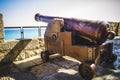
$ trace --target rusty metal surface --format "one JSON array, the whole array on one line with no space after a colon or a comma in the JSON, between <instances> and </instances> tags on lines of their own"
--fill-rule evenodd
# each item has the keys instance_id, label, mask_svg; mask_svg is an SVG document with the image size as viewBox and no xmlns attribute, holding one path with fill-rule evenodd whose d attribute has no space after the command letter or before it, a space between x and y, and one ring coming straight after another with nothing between
<instances>
[{"instance_id":1,"label":"rusty metal surface","mask_svg":"<svg viewBox=\"0 0 120 80\"><path fill-rule=\"evenodd\" d=\"M97 47L84 45L84 46L78 45L74 45L73 46L72 41L74 38L71 37L75 35L72 35L72 32L61 32L61 28L64 26L61 25L61 21L57 20L53 20L55 21L51 21L50 24L49 22L47 27L44 35L45 45L46 51L47 49L50 53L51 54L60 53L61 55L65 55L70 56L82 62L89 61L95 61L96 58L98 54Z\"/></svg>"},{"instance_id":2,"label":"rusty metal surface","mask_svg":"<svg viewBox=\"0 0 120 80\"><path fill-rule=\"evenodd\" d=\"M41 21L48 22L48 23L52 21L57 19L59 20L63 20L64 22L64 29L67 30L75 32L77 34L78 34L83 37L92 41L92 42L100 44L104 42L107 38L107 34L109 30L109 23L101 21L95 21L81 20L76 19L72 18L55 17L40 15L41 14L36 14L35 16L35 20L37 21Z\"/></svg>"},{"instance_id":3,"label":"rusty metal surface","mask_svg":"<svg viewBox=\"0 0 120 80\"><path fill-rule=\"evenodd\" d=\"M63 56L63 44L61 40L60 33L60 29L61 25L60 27L60 21L54 21L50 23L49 23L47 27L44 35L45 45L46 50L49 50L51 54L52 53L61 53Z\"/></svg>"},{"instance_id":4,"label":"rusty metal surface","mask_svg":"<svg viewBox=\"0 0 120 80\"><path fill-rule=\"evenodd\" d=\"M72 37L71 32L60 32L60 26L61 28L60 23L60 21L54 21L50 23L49 23L46 30L45 35L45 44L46 50L49 50L51 54L58 53L62 54L60 55L65 55L70 56L80 61L84 62L88 60L95 60L96 56L95 57L96 53L95 55L95 49L92 49L95 47L80 46L76 45L72 45ZM57 37L52 37L55 35Z\"/></svg>"},{"instance_id":5,"label":"rusty metal surface","mask_svg":"<svg viewBox=\"0 0 120 80\"><path fill-rule=\"evenodd\" d=\"M65 55L70 56L82 62L86 61L95 60L97 54L95 54L95 49L96 51L95 47L79 46L77 45L73 45L71 44L72 40L71 42L72 38L71 40L71 32L61 32L62 42L63 40L64 46L64 51Z\"/></svg>"}]
</instances>

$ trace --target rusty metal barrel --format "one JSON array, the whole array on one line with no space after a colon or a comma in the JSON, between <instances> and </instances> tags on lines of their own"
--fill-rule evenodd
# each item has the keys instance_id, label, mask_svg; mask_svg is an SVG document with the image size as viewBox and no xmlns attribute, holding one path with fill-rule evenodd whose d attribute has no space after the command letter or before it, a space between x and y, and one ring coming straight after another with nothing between
<instances>
[{"instance_id":1,"label":"rusty metal barrel","mask_svg":"<svg viewBox=\"0 0 120 80\"><path fill-rule=\"evenodd\" d=\"M42 21L46 22L50 23L49 22L54 20L56 19L60 19L61 21L61 18L64 22L64 25L65 29L70 30L81 36L86 39L90 40L90 41L95 43L97 44L101 44L106 41L109 30L109 23L101 21L94 21L86 20L82 20L71 18L56 17L41 15L38 13L35 15L35 20L38 21Z\"/></svg>"}]
</instances>

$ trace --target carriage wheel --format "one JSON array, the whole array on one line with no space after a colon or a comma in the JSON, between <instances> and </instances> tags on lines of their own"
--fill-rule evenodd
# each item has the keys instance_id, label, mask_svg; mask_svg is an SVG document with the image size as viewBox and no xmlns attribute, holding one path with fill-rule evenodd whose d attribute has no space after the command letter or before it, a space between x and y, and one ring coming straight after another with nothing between
<instances>
[{"instance_id":1,"label":"carriage wheel","mask_svg":"<svg viewBox=\"0 0 120 80\"><path fill-rule=\"evenodd\" d=\"M82 77L86 80L91 80L93 78L94 74L94 73L91 67L89 67L91 66L85 63L81 63L83 64L80 64L79 68L79 72Z\"/></svg>"},{"instance_id":2,"label":"carriage wheel","mask_svg":"<svg viewBox=\"0 0 120 80\"><path fill-rule=\"evenodd\" d=\"M49 51L45 50L47 51L41 52L41 58L43 62L45 62L49 61Z\"/></svg>"}]
</instances>

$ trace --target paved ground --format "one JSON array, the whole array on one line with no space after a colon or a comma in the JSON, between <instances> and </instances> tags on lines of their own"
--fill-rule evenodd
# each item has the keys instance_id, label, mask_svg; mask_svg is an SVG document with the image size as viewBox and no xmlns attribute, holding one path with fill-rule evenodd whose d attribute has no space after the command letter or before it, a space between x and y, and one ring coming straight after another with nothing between
<instances>
[{"instance_id":1,"label":"paved ground","mask_svg":"<svg viewBox=\"0 0 120 80\"><path fill-rule=\"evenodd\" d=\"M50 61L46 63L42 63L42 62L39 56L34 56L36 57L32 57L32 58L17 62L15 62L11 64L9 64L5 66L0 66L0 80L85 80L79 75L78 70L78 65L81 63L76 60L72 58L66 56L62 57L59 56L55 58L50 60ZM96 75L97 76L92 79L93 80L120 80L120 70L114 70L112 69L112 65L107 64L103 63L98 67L98 70Z\"/></svg>"}]
</instances>

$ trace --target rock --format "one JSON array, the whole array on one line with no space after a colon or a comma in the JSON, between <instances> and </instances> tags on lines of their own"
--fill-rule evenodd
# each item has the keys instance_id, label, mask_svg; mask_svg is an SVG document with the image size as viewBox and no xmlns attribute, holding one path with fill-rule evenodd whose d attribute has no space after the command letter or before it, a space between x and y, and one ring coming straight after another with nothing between
<instances>
[{"instance_id":1,"label":"rock","mask_svg":"<svg viewBox=\"0 0 120 80\"><path fill-rule=\"evenodd\" d=\"M44 51L45 51L45 47L41 47L41 50Z\"/></svg>"},{"instance_id":2,"label":"rock","mask_svg":"<svg viewBox=\"0 0 120 80\"><path fill-rule=\"evenodd\" d=\"M30 51L26 51L26 58L27 58L31 57L35 55L34 51L28 50Z\"/></svg>"},{"instance_id":3,"label":"rock","mask_svg":"<svg viewBox=\"0 0 120 80\"><path fill-rule=\"evenodd\" d=\"M0 53L0 61L4 58L5 54L4 53Z\"/></svg>"},{"instance_id":4,"label":"rock","mask_svg":"<svg viewBox=\"0 0 120 80\"><path fill-rule=\"evenodd\" d=\"M40 49L35 49L37 50L34 50L35 55L36 54L39 54L44 50Z\"/></svg>"},{"instance_id":5,"label":"rock","mask_svg":"<svg viewBox=\"0 0 120 80\"><path fill-rule=\"evenodd\" d=\"M119 55L114 63L114 66L116 69L120 69L120 57Z\"/></svg>"},{"instance_id":6,"label":"rock","mask_svg":"<svg viewBox=\"0 0 120 80\"><path fill-rule=\"evenodd\" d=\"M114 66L116 69L120 69L120 37L116 37L113 42L113 54L117 56L117 58L114 63Z\"/></svg>"},{"instance_id":7,"label":"rock","mask_svg":"<svg viewBox=\"0 0 120 80\"><path fill-rule=\"evenodd\" d=\"M30 51L30 53L29 53L31 57L35 55L35 52L34 51Z\"/></svg>"},{"instance_id":8,"label":"rock","mask_svg":"<svg viewBox=\"0 0 120 80\"><path fill-rule=\"evenodd\" d=\"M16 60L22 60L26 58L26 57L25 53L21 53L17 58Z\"/></svg>"}]
</instances>

